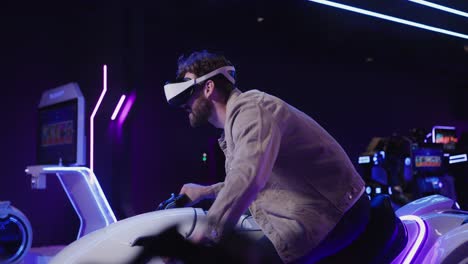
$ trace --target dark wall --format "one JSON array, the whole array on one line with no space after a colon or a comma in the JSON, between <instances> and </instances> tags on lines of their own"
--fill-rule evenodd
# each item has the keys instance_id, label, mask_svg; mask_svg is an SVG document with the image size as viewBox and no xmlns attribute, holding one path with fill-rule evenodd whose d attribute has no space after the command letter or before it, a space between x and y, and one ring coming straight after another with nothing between
<instances>
[{"instance_id":1,"label":"dark wall","mask_svg":"<svg viewBox=\"0 0 468 264\"><path fill-rule=\"evenodd\" d=\"M138 31L133 29L133 8L119 4L83 5L63 4L47 5L38 2L36 6L5 6L0 17L1 33L0 51L2 55L1 72L4 99L0 107L5 120L1 134L2 145L3 149L1 163L5 169L2 173L0 187L0 200L10 200L14 206L23 211L30 220L34 231L34 245L66 244L75 239L79 225L78 219L58 181L53 175L47 177L47 190L30 190L30 177L23 172L26 166L35 164L36 157L37 109L42 91L71 82L78 82L86 100L86 116L90 116L102 90L102 66L107 63L109 77L107 94L96 117L96 175L105 175L99 178L102 186L118 217L121 211L119 187L126 183L125 178L120 178L121 174L129 170L128 163L115 162L117 158L111 154L125 149L110 131L110 116L117 101L122 93L126 93L134 89L133 85L139 83L134 79L138 74L132 71L142 66L142 56L137 51L135 42L141 41ZM89 139L89 121L86 117L86 132ZM120 166L112 166L113 162Z\"/></svg>"},{"instance_id":2,"label":"dark wall","mask_svg":"<svg viewBox=\"0 0 468 264\"><path fill-rule=\"evenodd\" d=\"M35 232L34 245L62 244L73 241L79 222L56 179L49 176L47 190L31 190L29 178L24 172L25 167L35 162L36 109L42 91L73 81L78 82L87 101L87 115L91 113L102 89L102 64L109 65L109 91L96 118L96 174L119 219L152 210L185 182L211 183L221 179L222 163L215 141L220 131L210 127L190 129L186 113L168 107L161 86L175 75L177 57L195 50L207 49L224 53L236 66L240 90L259 89L278 96L316 119L339 141L354 161L373 136L386 136L394 132L406 133L412 127L429 128L435 124L456 125L468 130L468 115L463 103L467 101L468 80L465 73L468 55L464 50L464 40L390 23L300 1L291 1L287 4L262 1L205 1L201 3L190 1L149 1L130 4L114 3L39 6L27 8L8 7L0 20L2 26L0 50L2 57L0 69L5 100L0 105L5 121L1 134L3 171L0 186L0 200L9 200L29 217ZM120 137L116 135L109 117L120 95L136 91L136 102L124 126ZM202 153L208 153L208 163L202 162Z\"/></svg>"}]
</instances>

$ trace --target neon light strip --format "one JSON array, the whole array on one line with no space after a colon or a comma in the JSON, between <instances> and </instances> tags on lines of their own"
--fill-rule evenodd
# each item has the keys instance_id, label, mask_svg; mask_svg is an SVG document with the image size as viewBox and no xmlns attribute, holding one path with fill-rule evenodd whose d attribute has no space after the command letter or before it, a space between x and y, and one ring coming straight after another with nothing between
<instances>
[{"instance_id":1,"label":"neon light strip","mask_svg":"<svg viewBox=\"0 0 468 264\"><path fill-rule=\"evenodd\" d=\"M338 8L358 13L391 21L423 29L453 36L465 39L468 39L468 35L455 32L435 27L430 26L415 22L399 18L386 15L379 13L366 10L342 4L341 4L326 0L307 0L309 1L318 3Z\"/></svg>"},{"instance_id":2,"label":"neon light strip","mask_svg":"<svg viewBox=\"0 0 468 264\"><path fill-rule=\"evenodd\" d=\"M424 239L426 235L427 229L426 231L426 226L423 220L419 217L415 215L407 215L399 217L401 221L415 221L418 227L418 231L419 231L416 239L414 243L411 247L410 250L404 259L402 263L405 264L410 264L414 258L417 252L421 246Z\"/></svg>"},{"instance_id":3,"label":"neon light strip","mask_svg":"<svg viewBox=\"0 0 468 264\"><path fill-rule=\"evenodd\" d=\"M125 95L122 95L111 117L111 120L115 120L116 117L119 112L122 105L126 97Z\"/></svg>"},{"instance_id":4,"label":"neon light strip","mask_svg":"<svg viewBox=\"0 0 468 264\"><path fill-rule=\"evenodd\" d=\"M128 99L123 108L118 120L118 125L121 126L122 126L128 115L136 99L136 97L135 93L131 93L133 94L130 94Z\"/></svg>"},{"instance_id":5,"label":"neon light strip","mask_svg":"<svg viewBox=\"0 0 468 264\"><path fill-rule=\"evenodd\" d=\"M437 4L430 2L422 0L407 0L409 1L423 5L437 9L461 16L468 17L468 13L464 12L451 8Z\"/></svg>"},{"instance_id":6,"label":"neon light strip","mask_svg":"<svg viewBox=\"0 0 468 264\"><path fill-rule=\"evenodd\" d=\"M46 167L42 169L45 171L61 171L68 172L81 170L86 168L84 167L65 167L57 166L55 167Z\"/></svg>"},{"instance_id":7,"label":"neon light strip","mask_svg":"<svg viewBox=\"0 0 468 264\"><path fill-rule=\"evenodd\" d=\"M461 159L459 160L451 160L450 159L449 164L453 164L458 163L465 162L468 160L466 159Z\"/></svg>"},{"instance_id":8,"label":"neon light strip","mask_svg":"<svg viewBox=\"0 0 468 264\"><path fill-rule=\"evenodd\" d=\"M467 158L467 154L459 154L461 155L456 155L450 156L450 158L448 159L453 160L462 159L466 160Z\"/></svg>"},{"instance_id":9,"label":"neon light strip","mask_svg":"<svg viewBox=\"0 0 468 264\"><path fill-rule=\"evenodd\" d=\"M453 126L434 126L433 129L445 129L454 130L457 129Z\"/></svg>"},{"instance_id":10,"label":"neon light strip","mask_svg":"<svg viewBox=\"0 0 468 264\"><path fill-rule=\"evenodd\" d=\"M368 156L361 156L360 158L359 156L358 163L361 164L370 163L370 157Z\"/></svg>"},{"instance_id":11,"label":"neon light strip","mask_svg":"<svg viewBox=\"0 0 468 264\"><path fill-rule=\"evenodd\" d=\"M449 164L452 164L457 163L464 162L468 161L468 159L467 154L460 154L462 155L458 155L450 156L449 159Z\"/></svg>"},{"instance_id":12,"label":"neon light strip","mask_svg":"<svg viewBox=\"0 0 468 264\"><path fill-rule=\"evenodd\" d=\"M103 89L99 98L91 115L90 120L90 168L92 172L94 169L94 118L107 91L107 65L103 65Z\"/></svg>"}]
</instances>

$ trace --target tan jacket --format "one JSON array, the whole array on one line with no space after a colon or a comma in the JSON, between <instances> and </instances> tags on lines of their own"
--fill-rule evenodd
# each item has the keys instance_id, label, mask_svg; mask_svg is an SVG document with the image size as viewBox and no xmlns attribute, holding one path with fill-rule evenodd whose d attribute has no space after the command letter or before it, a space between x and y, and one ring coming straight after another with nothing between
<instances>
[{"instance_id":1,"label":"tan jacket","mask_svg":"<svg viewBox=\"0 0 468 264\"><path fill-rule=\"evenodd\" d=\"M231 94L228 101L226 121L223 135L219 141L226 157L226 177L224 183L215 184L216 198L208 213L208 218L213 225L212 236L220 236L226 228L231 228L243 212L249 207L251 213L265 234L272 242L283 261L287 263L305 255L318 244L337 223L343 215L357 200L364 191L364 183L343 149L319 124L310 117L276 97L256 90L243 93L236 89Z\"/></svg>"}]
</instances>

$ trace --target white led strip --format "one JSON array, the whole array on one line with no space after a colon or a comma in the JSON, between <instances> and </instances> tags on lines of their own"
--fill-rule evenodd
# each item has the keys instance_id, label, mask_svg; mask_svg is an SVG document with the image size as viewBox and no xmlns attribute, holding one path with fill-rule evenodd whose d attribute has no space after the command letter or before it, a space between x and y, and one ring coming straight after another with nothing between
<instances>
[{"instance_id":1,"label":"white led strip","mask_svg":"<svg viewBox=\"0 0 468 264\"><path fill-rule=\"evenodd\" d=\"M318 3L338 8L358 13L391 21L407 25L440 33L457 37L465 39L468 39L468 35L460 33L439 28L430 26L415 22L383 14L371 11L342 4L326 0L307 0L309 1Z\"/></svg>"}]
</instances>

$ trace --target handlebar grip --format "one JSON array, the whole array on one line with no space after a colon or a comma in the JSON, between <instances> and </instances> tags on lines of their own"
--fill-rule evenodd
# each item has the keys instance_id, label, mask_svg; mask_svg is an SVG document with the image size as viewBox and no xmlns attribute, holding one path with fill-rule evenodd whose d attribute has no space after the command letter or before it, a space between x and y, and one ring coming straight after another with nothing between
<instances>
[{"instance_id":1,"label":"handlebar grip","mask_svg":"<svg viewBox=\"0 0 468 264\"><path fill-rule=\"evenodd\" d=\"M190 201L190 200L187 195L183 194L177 195L177 196L172 193L170 198L167 200L159 204L157 210L162 210L174 208L181 208L186 206Z\"/></svg>"}]
</instances>

